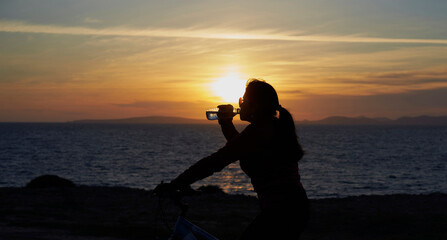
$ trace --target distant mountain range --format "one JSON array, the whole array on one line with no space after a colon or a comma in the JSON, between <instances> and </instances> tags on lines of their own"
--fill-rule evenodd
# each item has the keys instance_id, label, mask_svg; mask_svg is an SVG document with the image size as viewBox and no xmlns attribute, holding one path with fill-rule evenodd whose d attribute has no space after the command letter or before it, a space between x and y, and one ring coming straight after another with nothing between
<instances>
[{"instance_id":1,"label":"distant mountain range","mask_svg":"<svg viewBox=\"0 0 447 240\"><path fill-rule=\"evenodd\" d=\"M94 119L81 120L71 121L74 123L97 123L120 124L206 124L212 121L205 120L193 119L177 117L161 116L149 116L147 117L139 117L119 119L106 119L92 120Z\"/></svg>"},{"instance_id":2,"label":"distant mountain range","mask_svg":"<svg viewBox=\"0 0 447 240\"><path fill-rule=\"evenodd\" d=\"M325 125L447 125L447 116L429 116L407 117L402 117L395 120L390 119L386 118L377 118L357 117L353 118L351 117L333 116L321 120L313 121L306 121L308 120L301 121L297 121L297 124L302 124Z\"/></svg>"},{"instance_id":3,"label":"distant mountain range","mask_svg":"<svg viewBox=\"0 0 447 240\"><path fill-rule=\"evenodd\" d=\"M447 125L447 116L429 116L407 117L402 117L395 120L384 118L351 117L333 116L321 120L311 121L306 120L300 121L296 121L297 124L312 125ZM157 116L151 116L147 117L140 117L120 119L87 120L81 120L73 121L73 123L98 123L121 124L205 124L216 123L213 121L175 117Z\"/></svg>"}]
</instances>

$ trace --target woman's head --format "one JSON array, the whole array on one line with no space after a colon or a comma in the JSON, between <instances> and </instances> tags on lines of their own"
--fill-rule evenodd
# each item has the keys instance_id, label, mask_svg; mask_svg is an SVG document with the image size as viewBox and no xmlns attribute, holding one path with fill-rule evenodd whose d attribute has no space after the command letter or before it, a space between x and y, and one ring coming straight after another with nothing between
<instances>
[{"instance_id":1,"label":"woman's head","mask_svg":"<svg viewBox=\"0 0 447 240\"><path fill-rule=\"evenodd\" d=\"M289 112L279 104L278 96L274 88L269 84L264 81L256 79L249 79L247 83L246 90L243 99L240 99L239 103L241 108L240 115L241 120L252 122L268 119L273 119L277 114L277 110L279 114L280 137L285 139L288 144L288 151L294 151L297 157L297 161L303 157L304 151L299 143L293 118Z\"/></svg>"},{"instance_id":2,"label":"woman's head","mask_svg":"<svg viewBox=\"0 0 447 240\"><path fill-rule=\"evenodd\" d=\"M242 120L250 121L251 122L262 119L266 118L270 118L276 115L276 111L278 110L279 104L278 96L274 88L269 84L264 81L257 79L249 79L246 86L246 90L242 100L240 98L240 103L241 111L240 115Z\"/></svg>"}]
</instances>

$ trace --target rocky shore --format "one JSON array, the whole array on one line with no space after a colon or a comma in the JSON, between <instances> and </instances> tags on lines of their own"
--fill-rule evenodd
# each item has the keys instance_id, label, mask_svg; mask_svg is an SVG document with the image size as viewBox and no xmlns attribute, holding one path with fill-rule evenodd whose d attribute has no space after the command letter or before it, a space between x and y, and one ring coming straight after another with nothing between
<instances>
[{"instance_id":1,"label":"rocky shore","mask_svg":"<svg viewBox=\"0 0 447 240\"><path fill-rule=\"evenodd\" d=\"M167 239L180 212L171 200L162 200L152 196L151 191L117 187L99 187L77 186L75 187L18 188L0 188L0 239L129 239ZM342 198L311 200L312 209L310 222L301 239L447 239L447 195L439 193L424 195L404 195L362 196ZM186 218L220 239L236 239L259 211L256 198L242 195L229 195L218 191L185 196L183 201L189 205Z\"/></svg>"}]
</instances>

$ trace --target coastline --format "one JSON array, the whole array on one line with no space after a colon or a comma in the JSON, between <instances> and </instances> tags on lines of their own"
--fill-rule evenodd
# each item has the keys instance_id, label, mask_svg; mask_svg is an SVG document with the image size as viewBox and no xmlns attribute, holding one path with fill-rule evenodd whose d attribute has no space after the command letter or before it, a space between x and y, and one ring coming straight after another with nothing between
<instances>
[{"instance_id":1,"label":"coastline","mask_svg":"<svg viewBox=\"0 0 447 240\"><path fill-rule=\"evenodd\" d=\"M0 239L161 239L167 239L180 211L170 200L159 201L157 197L151 196L151 191L120 187L104 187L78 186L69 188L0 188ZM411 195L405 194L360 196L341 198L311 199L311 221L300 239L447 239L447 193L433 193L424 195ZM259 211L256 197L241 195L232 195L216 192L218 193L201 193L184 197L183 201L190 206L185 218L222 240L229 239L236 239ZM160 202L164 211L159 208Z\"/></svg>"}]
</instances>

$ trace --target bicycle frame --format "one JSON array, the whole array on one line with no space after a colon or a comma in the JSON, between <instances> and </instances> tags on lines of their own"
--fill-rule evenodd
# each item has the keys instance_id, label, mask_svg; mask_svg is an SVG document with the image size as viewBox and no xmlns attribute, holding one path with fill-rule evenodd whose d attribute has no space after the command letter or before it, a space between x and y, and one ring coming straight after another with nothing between
<instances>
[{"instance_id":1,"label":"bicycle frame","mask_svg":"<svg viewBox=\"0 0 447 240\"><path fill-rule=\"evenodd\" d=\"M193 224L184 218L183 216L179 216L176 222L174 230L169 240L219 240L213 236L197 226Z\"/></svg>"},{"instance_id":2,"label":"bicycle frame","mask_svg":"<svg viewBox=\"0 0 447 240\"><path fill-rule=\"evenodd\" d=\"M173 232L168 240L218 240L217 238L208 233L204 230L185 219L185 216L188 209L187 205L181 201L182 195L181 191L174 194L169 196L168 196L174 203L177 206L181 209L181 212L177 219Z\"/></svg>"}]
</instances>

